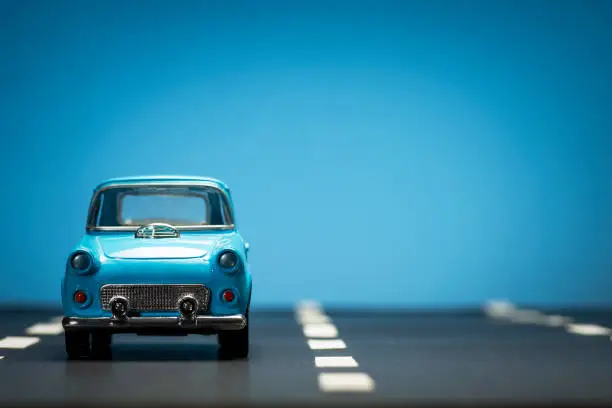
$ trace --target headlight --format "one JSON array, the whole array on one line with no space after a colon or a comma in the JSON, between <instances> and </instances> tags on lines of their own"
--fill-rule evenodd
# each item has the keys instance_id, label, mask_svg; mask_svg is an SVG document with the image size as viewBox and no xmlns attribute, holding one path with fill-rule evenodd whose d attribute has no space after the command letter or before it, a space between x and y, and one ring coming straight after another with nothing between
<instances>
[{"instance_id":1,"label":"headlight","mask_svg":"<svg viewBox=\"0 0 612 408\"><path fill-rule=\"evenodd\" d=\"M90 269L93 263L90 255L86 253L80 252L76 252L72 257L70 263L72 267L76 270L80 272L84 272Z\"/></svg>"},{"instance_id":2,"label":"headlight","mask_svg":"<svg viewBox=\"0 0 612 408\"><path fill-rule=\"evenodd\" d=\"M222 268L231 269L235 268L238 263L238 259L235 253L231 251L225 251L219 256L218 261Z\"/></svg>"}]
</instances>

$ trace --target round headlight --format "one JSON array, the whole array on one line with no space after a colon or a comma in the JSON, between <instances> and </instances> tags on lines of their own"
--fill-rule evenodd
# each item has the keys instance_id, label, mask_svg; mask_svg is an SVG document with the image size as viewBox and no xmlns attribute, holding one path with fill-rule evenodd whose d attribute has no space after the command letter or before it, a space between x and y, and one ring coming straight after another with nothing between
<instances>
[{"instance_id":1,"label":"round headlight","mask_svg":"<svg viewBox=\"0 0 612 408\"><path fill-rule=\"evenodd\" d=\"M84 253L77 253L72 257L71 261L71 265L74 269L83 271L89 269L92 263L91 259L89 255Z\"/></svg>"},{"instance_id":2,"label":"round headlight","mask_svg":"<svg viewBox=\"0 0 612 408\"><path fill-rule=\"evenodd\" d=\"M232 269L237 265L238 261L237 256L232 252L228 251L221 254L219 258L219 263L223 268Z\"/></svg>"}]
</instances>

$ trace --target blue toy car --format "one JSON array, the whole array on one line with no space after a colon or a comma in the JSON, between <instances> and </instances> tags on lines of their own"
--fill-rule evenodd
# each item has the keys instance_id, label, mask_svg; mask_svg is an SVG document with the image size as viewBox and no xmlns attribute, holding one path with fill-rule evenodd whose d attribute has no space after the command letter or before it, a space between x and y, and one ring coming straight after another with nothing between
<instances>
[{"instance_id":1,"label":"blue toy car","mask_svg":"<svg viewBox=\"0 0 612 408\"><path fill-rule=\"evenodd\" d=\"M66 351L70 359L110 356L112 335L116 333L134 333L144 335L184 335L189 334L218 335L219 351L229 358L247 358L249 350L249 310L251 299L252 280L247 258L249 246L237 230L229 187L219 180L201 177L152 176L110 179L95 187L89 209L85 233L79 243L68 256L62 285L63 321Z\"/></svg>"}]
</instances>

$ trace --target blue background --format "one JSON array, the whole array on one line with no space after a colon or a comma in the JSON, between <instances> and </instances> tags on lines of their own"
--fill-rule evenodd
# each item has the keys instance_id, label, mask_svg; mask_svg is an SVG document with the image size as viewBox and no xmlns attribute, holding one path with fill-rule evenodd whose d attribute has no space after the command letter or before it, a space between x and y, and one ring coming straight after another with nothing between
<instances>
[{"instance_id":1,"label":"blue background","mask_svg":"<svg viewBox=\"0 0 612 408\"><path fill-rule=\"evenodd\" d=\"M333 305L441 307L478 304L493 297L538 305L569 305L612 302L612 77L612 3L605 1L371 1L246 2L76 1L2 1L0 8L0 175L2 182L0 254L0 302L58 303L65 257L83 232L86 212L93 185L109 177L158 173L204 175L224 179L234 191L239 228L252 245L255 305L283 306L308 297Z\"/></svg>"}]
</instances>

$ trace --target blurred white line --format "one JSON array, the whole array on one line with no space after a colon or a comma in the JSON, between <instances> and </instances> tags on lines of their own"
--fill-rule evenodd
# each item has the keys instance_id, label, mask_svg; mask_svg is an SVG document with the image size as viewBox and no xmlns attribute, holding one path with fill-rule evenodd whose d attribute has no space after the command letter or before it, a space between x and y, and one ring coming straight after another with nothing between
<instances>
[{"instance_id":1,"label":"blurred white line","mask_svg":"<svg viewBox=\"0 0 612 408\"><path fill-rule=\"evenodd\" d=\"M303 332L306 337L315 338L333 338L338 336L338 331L334 325L330 324L307 324L303 326Z\"/></svg>"},{"instance_id":2,"label":"blurred white line","mask_svg":"<svg viewBox=\"0 0 612 408\"><path fill-rule=\"evenodd\" d=\"M341 368L354 367L358 367L358 363L353 357L347 356L331 356L327 357L315 357L315 366L321 368L329 368L333 367L336 368L343 367Z\"/></svg>"},{"instance_id":3,"label":"blurred white line","mask_svg":"<svg viewBox=\"0 0 612 408\"><path fill-rule=\"evenodd\" d=\"M492 318L503 318L508 317L515 312L515 306L511 303L507 301L503 300L493 300L495 301L490 301L485 304L483 309L484 309L485 314Z\"/></svg>"},{"instance_id":4,"label":"blurred white line","mask_svg":"<svg viewBox=\"0 0 612 408\"><path fill-rule=\"evenodd\" d=\"M548 320L547 316L537 311L533 310L517 310L509 316L511 321L518 323L526 323L541 324L545 324Z\"/></svg>"},{"instance_id":5,"label":"blurred white line","mask_svg":"<svg viewBox=\"0 0 612 408\"><path fill-rule=\"evenodd\" d=\"M546 324L549 326L555 327L559 327L564 326L572 322L572 319L568 317L556 315L551 315L553 316L547 316Z\"/></svg>"},{"instance_id":6,"label":"blurred white line","mask_svg":"<svg viewBox=\"0 0 612 408\"><path fill-rule=\"evenodd\" d=\"M312 350L335 350L346 349L346 345L344 341L339 339L331 340L311 340L313 339L307 341L309 346Z\"/></svg>"},{"instance_id":7,"label":"blurred white line","mask_svg":"<svg viewBox=\"0 0 612 408\"><path fill-rule=\"evenodd\" d=\"M0 360L4 359L5 357L4 356L0 356Z\"/></svg>"},{"instance_id":8,"label":"blurred white line","mask_svg":"<svg viewBox=\"0 0 612 408\"><path fill-rule=\"evenodd\" d=\"M591 336L596 336L611 335L611 329L602 326L590 324L566 324L566 330L571 333L580 335Z\"/></svg>"},{"instance_id":9,"label":"blurred white line","mask_svg":"<svg viewBox=\"0 0 612 408\"><path fill-rule=\"evenodd\" d=\"M371 392L374 390L375 386L374 382L370 376L364 373L320 373L318 380L320 390L324 392Z\"/></svg>"},{"instance_id":10,"label":"blurred white line","mask_svg":"<svg viewBox=\"0 0 612 408\"><path fill-rule=\"evenodd\" d=\"M299 310L295 312L296 316L301 317L314 317L327 316L322 312L324 311L314 310L310 310L304 309L306 310Z\"/></svg>"},{"instance_id":11,"label":"blurred white line","mask_svg":"<svg viewBox=\"0 0 612 408\"><path fill-rule=\"evenodd\" d=\"M32 326L26 329L26 333L30 335L57 335L64 332L63 326L60 321L59 323L40 323Z\"/></svg>"},{"instance_id":12,"label":"blurred white line","mask_svg":"<svg viewBox=\"0 0 612 408\"><path fill-rule=\"evenodd\" d=\"M319 308L299 308L299 307L295 309L295 313L298 314L321 314L323 313L323 309Z\"/></svg>"},{"instance_id":13,"label":"blurred white line","mask_svg":"<svg viewBox=\"0 0 612 408\"><path fill-rule=\"evenodd\" d=\"M485 304L484 309L485 314L492 318L499 319L506 319L515 323L523 323L540 324L552 327L562 327L567 325L574 320L566 316L554 315L549 316L535 310L519 309L511 303L507 301L490 301Z\"/></svg>"},{"instance_id":14,"label":"blurred white line","mask_svg":"<svg viewBox=\"0 0 612 408\"><path fill-rule=\"evenodd\" d=\"M295 310L304 311L304 310L315 311L322 311L322 306L320 303L313 300L304 300L297 303L296 306Z\"/></svg>"},{"instance_id":15,"label":"blurred white line","mask_svg":"<svg viewBox=\"0 0 612 408\"><path fill-rule=\"evenodd\" d=\"M298 323L302 325L307 324L328 323L332 322L331 321L331 320L328 316L324 315L314 315L310 316L298 316L296 319Z\"/></svg>"},{"instance_id":16,"label":"blurred white line","mask_svg":"<svg viewBox=\"0 0 612 408\"><path fill-rule=\"evenodd\" d=\"M13 337L9 336L4 338L0 342L0 348L11 349L24 349L39 342L41 338L35 337Z\"/></svg>"}]
</instances>

